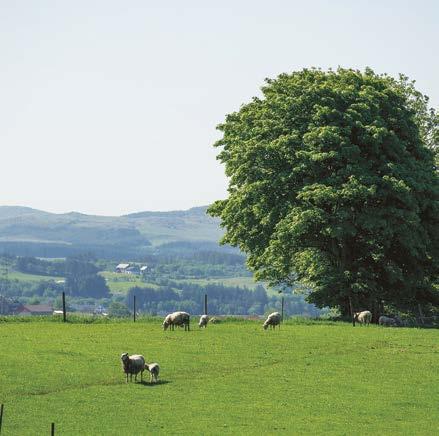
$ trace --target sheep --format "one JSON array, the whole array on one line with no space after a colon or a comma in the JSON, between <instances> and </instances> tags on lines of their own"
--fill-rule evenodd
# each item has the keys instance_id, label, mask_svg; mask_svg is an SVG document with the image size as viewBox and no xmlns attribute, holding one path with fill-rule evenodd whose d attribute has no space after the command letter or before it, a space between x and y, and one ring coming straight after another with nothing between
<instances>
[{"instance_id":1,"label":"sheep","mask_svg":"<svg viewBox=\"0 0 439 436\"><path fill-rule=\"evenodd\" d=\"M128 353L122 353L121 358L123 369L126 375L126 381L128 384L128 375L130 375L130 379L132 382L132 375L135 374L135 381L137 381L137 375L140 371L141 375L141 381L143 381L143 372L145 369L145 358L141 355L133 355L129 356Z\"/></svg>"},{"instance_id":2,"label":"sheep","mask_svg":"<svg viewBox=\"0 0 439 436\"><path fill-rule=\"evenodd\" d=\"M366 311L359 312L355 312L354 315L354 319L355 321L361 323L359 324L364 324L369 325L371 321L372 317L372 315L370 311L366 310Z\"/></svg>"},{"instance_id":3,"label":"sheep","mask_svg":"<svg viewBox=\"0 0 439 436\"><path fill-rule=\"evenodd\" d=\"M390 317L384 316L380 316L378 321L379 325L386 326L396 326L397 324L396 320Z\"/></svg>"},{"instance_id":4,"label":"sheep","mask_svg":"<svg viewBox=\"0 0 439 436\"><path fill-rule=\"evenodd\" d=\"M208 315L201 315L199 322L199 325L200 329L202 327L206 328L209 321L209 319Z\"/></svg>"},{"instance_id":5,"label":"sheep","mask_svg":"<svg viewBox=\"0 0 439 436\"><path fill-rule=\"evenodd\" d=\"M150 383L154 382L153 381L157 382L158 381L158 377L160 370L160 368L158 364L156 363L152 363L150 364L145 364L145 369L149 371L150 373Z\"/></svg>"},{"instance_id":6,"label":"sheep","mask_svg":"<svg viewBox=\"0 0 439 436\"><path fill-rule=\"evenodd\" d=\"M170 326L172 331L173 329L174 331L174 326L184 326L185 330L190 330L190 316L187 312L177 311L179 312L174 312L166 316L163 322L163 327L165 331Z\"/></svg>"},{"instance_id":7,"label":"sheep","mask_svg":"<svg viewBox=\"0 0 439 436\"><path fill-rule=\"evenodd\" d=\"M275 326L278 325L280 329L281 315L279 312L274 312L270 314L269 314L266 320L263 325L264 330L267 330L268 326L271 328L275 329Z\"/></svg>"},{"instance_id":8,"label":"sheep","mask_svg":"<svg viewBox=\"0 0 439 436\"><path fill-rule=\"evenodd\" d=\"M217 324L221 322L222 322L221 319L215 317L211 317L213 318L209 319L209 323L213 324Z\"/></svg>"}]
</instances>

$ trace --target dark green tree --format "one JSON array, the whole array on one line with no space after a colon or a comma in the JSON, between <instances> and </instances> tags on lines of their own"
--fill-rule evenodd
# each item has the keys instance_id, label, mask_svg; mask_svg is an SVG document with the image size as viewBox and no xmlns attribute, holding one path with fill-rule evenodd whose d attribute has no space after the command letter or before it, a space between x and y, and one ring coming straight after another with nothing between
<instances>
[{"instance_id":1,"label":"dark green tree","mask_svg":"<svg viewBox=\"0 0 439 436\"><path fill-rule=\"evenodd\" d=\"M66 260L65 268L66 270L66 278L65 289L67 294L72 296L83 297L104 298L109 297L110 294L109 289L103 277L97 274L98 270L94 264L85 260L70 258Z\"/></svg>"},{"instance_id":2,"label":"dark green tree","mask_svg":"<svg viewBox=\"0 0 439 436\"><path fill-rule=\"evenodd\" d=\"M259 280L267 280L273 285L292 285L298 280L312 288L308 300L319 306L338 306L344 314L349 313L349 302L356 308L369 308L377 312L383 302L399 307L414 308L419 303L439 304L439 296L433 285L438 273L439 205L439 180L434 164L434 150L437 146L438 119L436 113L428 107L428 100L403 76L397 79L367 69L363 72L343 69L328 72L312 69L278 76L275 80L267 79L260 98L255 98L237 112L227 115L225 122L217 127L224 134L216 144L221 150L218 156L229 178L228 198L214 203L209 209L210 214L221 218L226 233L222 242L237 246L248 255L248 264Z\"/></svg>"}]
</instances>

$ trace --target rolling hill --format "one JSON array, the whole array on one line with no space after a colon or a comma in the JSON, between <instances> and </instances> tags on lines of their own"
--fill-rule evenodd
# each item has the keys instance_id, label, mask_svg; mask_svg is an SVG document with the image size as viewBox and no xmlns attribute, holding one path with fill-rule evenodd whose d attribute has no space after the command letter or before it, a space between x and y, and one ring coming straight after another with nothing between
<instances>
[{"instance_id":1,"label":"rolling hill","mask_svg":"<svg viewBox=\"0 0 439 436\"><path fill-rule=\"evenodd\" d=\"M88 215L75 212L60 214L51 213L26 207L0 206L0 251L18 255L28 255L44 257L62 257L83 252L90 252L99 257L134 257L160 250L166 250L177 247L184 249L193 249L204 247L213 250L221 250L218 243L222 234L218 220L210 217L206 214L207 207L197 207L182 211L158 212L143 212L120 216L100 216Z\"/></svg>"}]
</instances>

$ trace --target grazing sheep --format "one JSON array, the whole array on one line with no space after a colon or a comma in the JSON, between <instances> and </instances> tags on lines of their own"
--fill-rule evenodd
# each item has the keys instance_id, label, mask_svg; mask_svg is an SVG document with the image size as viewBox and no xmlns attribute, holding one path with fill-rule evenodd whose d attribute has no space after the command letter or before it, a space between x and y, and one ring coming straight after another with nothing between
<instances>
[{"instance_id":1,"label":"grazing sheep","mask_svg":"<svg viewBox=\"0 0 439 436\"><path fill-rule=\"evenodd\" d=\"M269 314L266 320L263 325L264 330L265 330L269 327L275 329L275 326L278 325L280 329L281 315L279 312L275 312L270 314Z\"/></svg>"},{"instance_id":2,"label":"grazing sheep","mask_svg":"<svg viewBox=\"0 0 439 436\"><path fill-rule=\"evenodd\" d=\"M206 328L207 325L209 321L209 319L208 315L201 315L199 322L199 326L200 328L202 327Z\"/></svg>"},{"instance_id":3,"label":"grazing sheep","mask_svg":"<svg viewBox=\"0 0 439 436\"><path fill-rule=\"evenodd\" d=\"M128 384L128 375L130 375L130 379L132 382L132 375L135 374L135 381L137 381L137 375L140 371L141 375L141 381L143 381L143 372L145 369L145 358L141 355L133 355L129 356L128 353L122 353L121 358L123 369L126 375L126 381Z\"/></svg>"},{"instance_id":4,"label":"grazing sheep","mask_svg":"<svg viewBox=\"0 0 439 436\"><path fill-rule=\"evenodd\" d=\"M156 363L153 363L149 364L145 364L145 369L147 369L150 373L150 383L154 382L153 381L157 382L158 380L159 373L160 369L158 364Z\"/></svg>"},{"instance_id":5,"label":"grazing sheep","mask_svg":"<svg viewBox=\"0 0 439 436\"><path fill-rule=\"evenodd\" d=\"M384 316L380 316L378 321L379 325L386 326L396 326L397 324L396 320L390 317Z\"/></svg>"},{"instance_id":6,"label":"grazing sheep","mask_svg":"<svg viewBox=\"0 0 439 436\"><path fill-rule=\"evenodd\" d=\"M170 326L172 331L173 329L174 331L174 326L184 326L185 330L190 330L190 315L185 312L179 311L167 315L164 320L163 325L164 330L166 330Z\"/></svg>"},{"instance_id":7,"label":"grazing sheep","mask_svg":"<svg viewBox=\"0 0 439 436\"><path fill-rule=\"evenodd\" d=\"M221 322L221 319L214 317L212 317L209 321L209 323L213 324L217 324Z\"/></svg>"},{"instance_id":8,"label":"grazing sheep","mask_svg":"<svg viewBox=\"0 0 439 436\"><path fill-rule=\"evenodd\" d=\"M355 321L361 323L359 324L364 324L369 325L371 321L372 317L372 316L371 312L366 310L366 311L359 312L355 312L354 315L354 319Z\"/></svg>"}]
</instances>

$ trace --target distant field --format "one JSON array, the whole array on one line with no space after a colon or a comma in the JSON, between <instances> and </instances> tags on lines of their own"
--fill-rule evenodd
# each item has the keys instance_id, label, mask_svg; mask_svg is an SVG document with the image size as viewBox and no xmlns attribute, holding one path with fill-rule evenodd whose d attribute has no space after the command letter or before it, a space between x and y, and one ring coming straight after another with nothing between
<instances>
[{"instance_id":1,"label":"distant field","mask_svg":"<svg viewBox=\"0 0 439 436\"><path fill-rule=\"evenodd\" d=\"M56 422L58 435L203 434L257 435L261 434L358 435L433 435L439 433L438 383L439 365L439 330L432 330L352 327L341 323L291 323L283 325L280 331L263 331L259 322L243 321L211 325L205 330L163 332L159 320L151 322L125 322L101 324L66 324L42 321L0 323L0 350L8 350L8 358L0 359L0 402L5 404L2 436L48 434L51 421ZM146 360L160 362L162 383L154 386L138 383L125 384L118 357L125 351L145 354Z\"/></svg>"},{"instance_id":2,"label":"distant field","mask_svg":"<svg viewBox=\"0 0 439 436\"><path fill-rule=\"evenodd\" d=\"M63 277L48 276L42 275L37 275L24 273L16 271L9 271L7 275L7 278L11 280L15 280L31 282L45 281L52 280L56 281L59 280L63 280Z\"/></svg>"},{"instance_id":3,"label":"distant field","mask_svg":"<svg viewBox=\"0 0 439 436\"><path fill-rule=\"evenodd\" d=\"M136 286L143 287L151 287L155 288L159 287L156 284L148 283L141 281L140 277L135 275L131 275L112 272L106 271L98 273L106 279L106 282L112 294L120 294L127 293L129 289Z\"/></svg>"},{"instance_id":4,"label":"distant field","mask_svg":"<svg viewBox=\"0 0 439 436\"><path fill-rule=\"evenodd\" d=\"M158 288L158 285L151 283L141 281L139 276L116 273L114 272L105 271L98 273L105 278L112 293L126 293L131 288L136 286L143 287L149 287ZM226 286L233 286L246 287L250 289L253 289L259 284L254 281L252 277L227 277L223 278L201 279L170 279L174 282L179 283L192 283L201 285L205 285L211 283L220 283Z\"/></svg>"}]
</instances>

